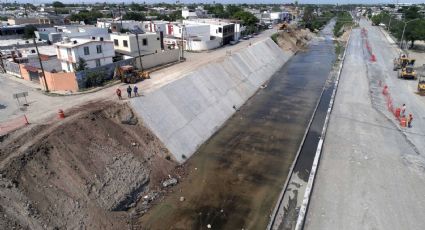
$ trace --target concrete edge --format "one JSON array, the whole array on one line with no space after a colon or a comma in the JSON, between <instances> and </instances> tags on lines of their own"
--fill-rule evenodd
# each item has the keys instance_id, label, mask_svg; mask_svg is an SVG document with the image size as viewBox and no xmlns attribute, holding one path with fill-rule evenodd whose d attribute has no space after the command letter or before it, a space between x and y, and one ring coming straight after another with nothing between
<instances>
[{"instance_id":1,"label":"concrete edge","mask_svg":"<svg viewBox=\"0 0 425 230\"><path fill-rule=\"evenodd\" d=\"M303 201L301 205L295 228L295 230L300 230L304 228L305 219L310 199L314 184L315 176L316 176L323 145L326 135L327 128L329 124L330 116L334 103L339 83L340 75L341 75L345 60L345 58L350 41L352 31L351 31L346 45L338 73L337 77L335 81L335 87L332 94L324 124L321 135L316 152L309 178L304 195Z\"/></svg>"},{"instance_id":2,"label":"concrete edge","mask_svg":"<svg viewBox=\"0 0 425 230\"><path fill-rule=\"evenodd\" d=\"M320 100L324 92L326 85L324 85L320 94L318 98L317 102L304 133L303 137L300 144L295 157L290 167L288 176L286 179L274 208L272 214L271 214L269 223L267 227L267 230L272 230L273 227L275 223L276 218L282 204L283 199L285 192L286 189L291 178L292 177L294 168L298 159L307 135L312 123L319 105L320 104ZM297 54L298 50L292 55L292 56Z\"/></svg>"}]
</instances>

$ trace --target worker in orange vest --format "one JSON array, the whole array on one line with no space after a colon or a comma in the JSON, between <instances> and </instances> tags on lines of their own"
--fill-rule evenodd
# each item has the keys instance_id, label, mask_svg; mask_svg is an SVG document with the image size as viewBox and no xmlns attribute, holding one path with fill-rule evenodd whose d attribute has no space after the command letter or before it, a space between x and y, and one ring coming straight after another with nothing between
<instances>
[{"instance_id":1,"label":"worker in orange vest","mask_svg":"<svg viewBox=\"0 0 425 230\"><path fill-rule=\"evenodd\" d=\"M119 100L122 100L121 91L118 87L116 90L117 97L118 95Z\"/></svg>"}]
</instances>

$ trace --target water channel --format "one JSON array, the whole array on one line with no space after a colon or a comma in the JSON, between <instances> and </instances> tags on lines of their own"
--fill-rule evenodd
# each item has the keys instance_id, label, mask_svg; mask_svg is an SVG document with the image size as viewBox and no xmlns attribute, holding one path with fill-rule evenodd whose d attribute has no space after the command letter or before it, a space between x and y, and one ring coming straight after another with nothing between
<instances>
[{"instance_id":1,"label":"water channel","mask_svg":"<svg viewBox=\"0 0 425 230\"><path fill-rule=\"evenodd\" d=\"M270 220L271 215L287 177L312 115L332 69L335 59L334 44L331 38L332 30L334 23L330 23L325 28L311 43L307 51L300 52L292 58L276 72L267 84L267 88L261 89L236 112L215 135L210 138L187 163L190 172L187 178L175 188L175 192L172 193L138 220L143 229L207 229L208 224L212 229L265 229ZM180 197L184 197L184 202L180 201Z\"/></svg>"}]
</instances>

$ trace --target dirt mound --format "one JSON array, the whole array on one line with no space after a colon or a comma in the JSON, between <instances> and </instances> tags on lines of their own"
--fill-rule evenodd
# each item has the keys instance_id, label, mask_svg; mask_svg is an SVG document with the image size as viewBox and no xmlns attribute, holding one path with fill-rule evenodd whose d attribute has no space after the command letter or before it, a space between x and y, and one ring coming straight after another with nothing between
<instances>
[{"instance_id":1,"label":"dirt mound","mask_svg":"<svg viewBox=\"0 0 425 230\"><path fill-rule=\"evenodd\" d=\"M159 189L161 183L175 168L176 164L170 157L171 155L159 140L137 118L126 104L116 104L110 103L92 104L62 121L42 126L37 126L24 133L9 136L0 143L0 219L0 229L24 228L37 229L123 229L131 223L128 210L135 207L140 198Z\"/></svg>"},{"instance_id":2,"label":"dirt mound","mask_svg":"<svg viewBox=\"0 0 425 230\"><path fill-rule=\"evenodd\" d=\"M280 30L277 34L277 42L280 47L286 51L288 51L297 52L298 50L302 50L307 47L308 41L309 41L313 38L314 34L312 33L307 29L301 29L290 27L284 30Z\"/></svg>"}]
</instances>

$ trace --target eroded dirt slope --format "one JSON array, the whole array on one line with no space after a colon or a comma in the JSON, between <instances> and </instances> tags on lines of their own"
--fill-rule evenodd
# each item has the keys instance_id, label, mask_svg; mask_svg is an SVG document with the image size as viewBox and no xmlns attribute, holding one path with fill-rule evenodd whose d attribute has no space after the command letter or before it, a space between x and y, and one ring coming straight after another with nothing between
<instances>
[{"instance_id":1,"label":"eroded dirt slope","mask_svg":"<svg viewBox=\"0 0 425 230\"><path fill-rule=\"evenodd\" d=\"M111 102L105 102L98 104L90 104L74 110L73 115L59 122L53 122L49 125L35 126L25 132L15 133L3 139L0 144L0 229L9 229L13 227L29 229L127 229L130 224L131 209L135 207L140 198L160 188L160 182L170 174L176 165L163 145L137 118L126 104L115 104Z\"/></svg>"}]
</instances>

